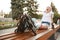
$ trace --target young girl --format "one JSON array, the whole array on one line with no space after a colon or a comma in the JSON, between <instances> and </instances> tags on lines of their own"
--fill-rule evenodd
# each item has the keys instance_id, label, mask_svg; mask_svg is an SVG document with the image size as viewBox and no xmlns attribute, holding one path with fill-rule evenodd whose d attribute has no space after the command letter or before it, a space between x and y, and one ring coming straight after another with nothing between
<instances>
[{"instance_id":1,"label":"young girl","mask_svg":"<svg viewBox=\"0 0 60 40\"><path fill-rule=\"evenodd\" d=\"M41 25L39 29L46 29L50 28L52 23L53 23L53 15L52 8L51 7L47 7L46 9L47 10L43 12L43 16L41 21Z\"/></svg>"}]
</instances>

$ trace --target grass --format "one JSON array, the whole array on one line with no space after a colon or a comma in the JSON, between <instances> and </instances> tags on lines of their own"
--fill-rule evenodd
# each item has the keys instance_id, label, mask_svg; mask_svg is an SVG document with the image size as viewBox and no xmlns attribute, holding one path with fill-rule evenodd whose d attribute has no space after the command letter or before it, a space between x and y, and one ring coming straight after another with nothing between
<instances>
[{"instance_id":1,"label":"grass","mask_svg":"<svg viewBox=\"0 0 60 40\"><path fill-rule=\"evenodd\" d=\"M4 29L13 28L12 26L8 26L2 27L0 25L0 30ZM15 25L14 27L16 27Z\"/></svg>"},{"instance_id":2,"label":"grass","mask_svg":"<svg viewBox=\"0 0 60 40\"><path fill-rule=\"evenodd\" d=\"M14 24L16 22L0 22L0 24Z\"/></svg>"},{"instance_id":3,"label":"grass","mask_svg":"<svg viewBox=\"0 0 60 40\"><path fill-rule=\"evenodd\" d=\"M14 22L0 22L0 30L10 28L16 27L16 23ZM8 24L10 25L7 25ZM12 24L13 24L13 25L12 26Z\"/></svg>"}]
</instances>

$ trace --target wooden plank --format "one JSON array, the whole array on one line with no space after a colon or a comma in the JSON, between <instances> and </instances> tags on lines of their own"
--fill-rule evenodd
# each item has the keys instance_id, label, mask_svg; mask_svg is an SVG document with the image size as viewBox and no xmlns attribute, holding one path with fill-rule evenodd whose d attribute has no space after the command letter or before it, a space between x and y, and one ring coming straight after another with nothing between
<instances>
[{"instance_id":1,"label":"wooden plank","mask_svg":"<svg viewBox=\"0 0 60 40\"><path fill-rule=\"evenodd\" d=\"M0 35L0 37L1 37L5 36L10 35L15 33L10 33L8 34Z\"/></svg>"},{"instance_id":2,"label":"wooden plank","mask_svg":"<svg viewBox=\"0 0 60 40\"><path fill-rule=\"evenodd\" d=\"M12 34L10 35L6 35L5 37L5 35L1 37L0 36L0 40L5 39L16 36L16 34Z\"/></svg>"},{"instance_id":3,"label":"wooden plank","mask_svg":"<svg viewBox=\"0 0 60 40\"><path fill-rule=\"evenodd\" d=\"M33 38L37 36L34 36L32 32L31 31L29 32L20 34L16 34L14 33L1 36L0 35L0 40L28 40L26 39L30 40L31 37L31 40L35 39ZM36 31L38 38L35 40L46 40L57 31L60 27L59 26L53 30L50 31L46 30L40 30ZM45 32L49 32L45 34L41 36L40 36L42 32L43 34Z\"/></svg>"},{"instance_id":4,"label":"wooden plank","mask_svg":"<svg viewBox=\"0 0 60 40\"><path fill-rule=\"evenodd\" d=\"M6 39L14 40L20 39L21 40L29 38L33 36L34 36L32 32L26 32L28 33L18 34L17 35L17 36L12 37L5 39L7 38L3 39L6 40L4 39L8 40ZM41 31L37 31L37 34L43 32L47 30L39 30Z\"/></svg>"},{"instance_id":5,"label":"wooden plank","mask_svg":"<svg viewBox=\"0 0 60 40\"><path fill-rule=\"evenodd\" d=\"M54 34L60 27L58 27L54 29L41 37L36 40L48 40L48 38Z\"/></svg>"},{"instance_id":6,"label":"wooden plank","mask_svg":"<svg viewBox=\"0 0 60 40\"><path fill-rule=\"evenodd\" d=\"M51 29L49 30L47 30L41 33L37 34L37 35L27 39L28 40L35 40L42 36L51 31Z\"/></svg>"}]
</instances>

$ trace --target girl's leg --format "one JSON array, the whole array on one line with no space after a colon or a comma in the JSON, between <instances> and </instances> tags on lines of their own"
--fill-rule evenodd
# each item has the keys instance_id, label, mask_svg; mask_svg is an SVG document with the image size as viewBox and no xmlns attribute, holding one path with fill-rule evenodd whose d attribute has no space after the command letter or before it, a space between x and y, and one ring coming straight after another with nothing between
<instances>
[{"instance_id":1,"label":"girl's leg","mask_svg":"<svg viewBox=\"0 0 60 40\"><path fill-rule=\"evenodd\" d=\"M48 26L41 25L39 29L48 29Z\"/></svg>"}]
</instances>

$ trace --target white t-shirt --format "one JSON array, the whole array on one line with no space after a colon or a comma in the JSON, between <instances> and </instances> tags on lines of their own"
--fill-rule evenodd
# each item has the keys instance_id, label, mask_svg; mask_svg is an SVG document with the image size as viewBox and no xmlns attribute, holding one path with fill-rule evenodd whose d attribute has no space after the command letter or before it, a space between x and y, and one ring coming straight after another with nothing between
<instances>
[{"instance_id":1,"label":"white t-shirt","mask_svg":"<svg viewBox=\"0 0 60 40\"><path fill-rule=\"evenodd\" d=\"M52 23L53 14L55 14L53 12L49 12L49 13L44 12L43 13L42 12L43 16L41 21L48 22Z\"/></svg>"}]
</instances>

